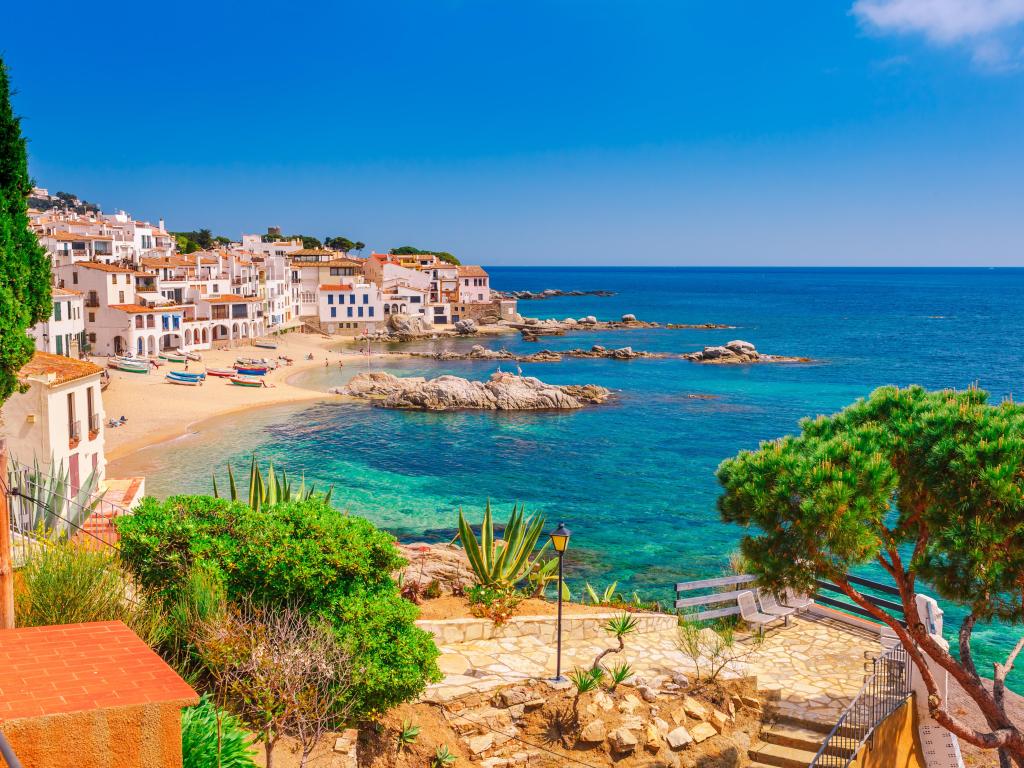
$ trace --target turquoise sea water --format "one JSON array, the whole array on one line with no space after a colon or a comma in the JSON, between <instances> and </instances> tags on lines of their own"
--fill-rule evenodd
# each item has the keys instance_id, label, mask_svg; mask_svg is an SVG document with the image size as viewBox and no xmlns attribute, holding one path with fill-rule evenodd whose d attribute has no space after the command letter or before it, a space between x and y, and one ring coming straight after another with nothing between
<instances>
[{"instance_id":1,"label":"turquoise sea water","mask_svg":"<svg viewBox=\"0 0 1024 768\"><path fill-rule=\"evenodd\" d=\"M523 314L547 317L595 315L606 320L630 311L642 319L682 323L729 322L736 330L644 330L573 334L528 345L514 336L482 343L527 351L602 345L681 353L739 338L753 342L763 352L813 357L816 365L702 366L678 360L568 360L559 364L523 365L524 372L554 383L597 383L617 391L615 404L571 413L411 413L325 403L263 409L247 413L211 434L149 449L147 458L162 465L146 481L150 493L209 492L209 472L229 459L242 466L253 450L323 484L334 484L336 503L407 538L449 539L459 507L476 516L489 497L501 517L517 500L545 513L553 524L563 519L572 530L571 577L603 584L618 579L622 588L669 602L675 580L721 574L742 532L717 519L715 468L724 458L795 429L799 417L832 412L883 384L965 387L976 381L998 399L1024 390L1024 270L876 269L492 268L492 284L499 289L612 289L617 296L564 298L520 303ZM386 368L401 375L436 375L443 372L484 379L497 368L494 363L397 361ZM987 664L1007 651L1016 632L992 625L976 632L978 654ZM352 373L334 368L308 373L302 383L324 391ZM430 349L467 346L478 342L455 340L422 345ZM959 624L957 610L947 605L947 623ZM691 399L687 394L711 394L717 399ZM1024 674L1016 673L1015 687L1024 689Z\"/></svg>"}]
</instances>

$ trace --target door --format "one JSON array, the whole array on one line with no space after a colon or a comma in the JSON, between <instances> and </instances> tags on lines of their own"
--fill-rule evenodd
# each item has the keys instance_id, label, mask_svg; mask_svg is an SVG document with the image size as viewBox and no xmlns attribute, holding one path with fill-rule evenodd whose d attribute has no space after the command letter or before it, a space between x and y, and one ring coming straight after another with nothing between
<instances>
[{"instance_id":1,"label":"door","mask_svg":"<svg viewBox=\"0 0 1024 768\"><path fill-rule=\"evenodd\" d=\"M73 496L77 495L80 489L79 454L75 453L70 456L69 463L70 485L70 495Z\"/></svg>"}]
</instances>

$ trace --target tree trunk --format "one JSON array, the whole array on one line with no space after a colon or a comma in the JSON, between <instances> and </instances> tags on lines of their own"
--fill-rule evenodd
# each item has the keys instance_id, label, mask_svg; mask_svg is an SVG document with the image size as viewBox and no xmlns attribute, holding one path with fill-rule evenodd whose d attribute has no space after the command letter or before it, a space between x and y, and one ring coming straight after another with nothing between
<instances>
[{"instance_id":1,"label":"tree trunk","mask_svg":"<svg viewBox=\"0 0 1024 768\"><path fill-rule=\"evenodd\" d=\"M12 546L8 489L8 457L6 440L0 438L0 629L13 629L15 625L14 600L14 578L12 558Z\"/></svg>"},{"instance_id":2,"label":"tree trunk","mask_svg":"<svg viewBox=\"0 0 1024 768\"><path fill-rule=\"evenodd\" d=\"M266 768L272 768L273 754L273 750L274 744L271 737L271 729L268 727L265 732L265 756Z\"/></svg>"}]
</instances>

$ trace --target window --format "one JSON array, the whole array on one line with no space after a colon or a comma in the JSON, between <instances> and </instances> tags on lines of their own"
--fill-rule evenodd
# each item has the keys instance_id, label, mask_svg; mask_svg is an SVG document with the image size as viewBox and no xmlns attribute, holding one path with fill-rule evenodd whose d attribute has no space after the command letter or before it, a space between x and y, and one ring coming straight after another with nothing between
<instances>
[{"instance_id":1,"label":"window","mask_svg":"<svg viewBox=\"0 0 1024 768\"><path fill-rule=\"evenodd\" d=\"M123 304L124 302L125 304L125 295L124 291L119 291L119 303Z\"/></svg>"},{"instance_id":2,"label":"window","mask_svg":"<svg viewBox=\"0 0 1024 768\"><path fill-rule=\"evenodd\" d=\"M353 310L351 306L350 305L347 309L347 316L352 318L353 314Z\"/></svg>"},{"instance_id":3,"label":"window","mask_svg":"<svg viewBox=\"0 0 1024 768\"><path fill-rule=\"evenodd\" d=\"M88 321L91 323L95 322L95 313L93 312L89 312L88 315Z\"/></svg>"},{"instance_id":4,"label":"window","mask_svg":"<svg viewBox=\"0 0 1024 768\"><path fill-rule=\"evenodd\" d=\"M90 344L95 344L97 340L97 336L96 333L89 333L88 335L88 339Z\"/></svg>"},{"instance_id":5,"label":"window","mask_svg":"<svg viewBox=\"0 0 1024 768\"><path fill-rule=\"evenodd\" d=\"M90 431L93 429L94 415L94 387L91 386L86 389L87 397L87 410L89 427Z\"/></svg>"},{"instance_id":6,"label":"window","mask_svg":"<svg viewBox=\"0 0 1024 768\"><path fill-rule=\"evenodd\" d=\"M68 435L69 433L69 440L73 440L76 439L75 430L75 411L74 394L70 391L67 395Z\"/></svg>"},{"instance_id":7,"label":"window","mask_svg":"<svg viewBox=\"0 0 1024 768\"><path fill-rule=\"evenodd\" d=\"M54 302L54 318L57 322L62 319L61 314L61 302Z\"/></svg>"},{"instance_id":8,"label":"window","mask_svg":"<svg viewBox=\"0 0 1024 768\"><path fill-rule=\"evenodd\" d=\"M76 271L72 273L72 280L73 284L78 284L78 272Z\"/></svg>"},{"instance_id":9,"label":"window","mask_svg":"<svg viewBox=\"0 0 1024 768\"><path fill-rule=\"evenodd\" d=\"M333 294L328 294L327 297L327 301L328 305L333 305L334 301L333 302L334 296Z\"/></svg>"},{"instance_id":10,"label":"window","mask_svg":"<svg viewBox=\"0 0 1024 768\"><path fill-rule=\"evenodd\" d=\"M364 293L362 294L363 304L368 304L369 302L369 295L368 293Z\"/></svg>"},{"instance_id":11,"label":"window","mask_svg":"<svg viewBox=\"0 0 1024 768\"><path fill-rule=\"evenodd\" d=\"M373 318L374 314L374 309L372 306L368 308L368 316Z\"/></svg>"},{"instance_id":12,"label":"window","mask_svg":"<svg viewBox=\"0 0 1024 768\"><path fill-rule=\"evenodd\" d=\"M330 310L330 316L333 318L337 317L336 316L336 312L337 308L333 306L332 306Z\"/></svg>"},{"instance_id":13,"label":"window","mask_svg":"<svg viewBox=\"0 0 1024 768\"><path fill-rule=\"evenodd\" d=\"M59 335L56 338L56 354L61 355L63 354L63 337Z\"/></svg>"},{"instance_id":14,"label":"window","mask_svg":"<svg viewBox=\"0 0 1024 768\"><path fill-rule=\"evenodd\" d=\"M360 306L358 308L358 317L363 317L363 308L364 307Z\"/></svg>"},{"instance_id":15,"label":"window","mask_svg":"<svg viewBox=\"0 0 1024 768\"><path fill-rule=\"evenodd\" d=\"M349 303L353 305L356 301L356 299L355 294L350 294L349 297Z\"/></svg>"}]
</instances>

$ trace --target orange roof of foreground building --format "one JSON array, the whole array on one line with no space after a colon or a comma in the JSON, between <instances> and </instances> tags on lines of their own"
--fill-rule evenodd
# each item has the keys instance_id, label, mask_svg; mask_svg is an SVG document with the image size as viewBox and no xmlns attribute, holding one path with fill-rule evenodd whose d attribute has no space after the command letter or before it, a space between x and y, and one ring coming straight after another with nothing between
<instances>
[{"instance_id":1,"label":"orange roof of foreground building","mask_svg":"<svg viewBox=\"0 0 1024 768\"><path fill-rule=\"evenodd\" d=\"M326 284L319 286L319 290L324 291L352 291L353 289L352 285L336 284Z\"/></svg>"},{"instance_id":2,"label":"orange roof of foreground building","mask_svg":"<svg viewBox=\"0 0 1024 768\"><path fill-rule=\"evenodd\" d=\"M488 273L481 267L477 265L459 265L457 268L460 277L487 277Z\"/></svg>"},{"instance_id":3,"label":"orange roof of foreground building","mask_svg":"<svg viewBox=\"0 0 1024 768\"><path fill-rule=\"evenodd\" d=\"M61 287L52 287L52 296L80 296L83 294L81 292Z\"/></svg>"},{"instance_id":4,"label":"orange roof of foreground building","mask_svg":"<svg viewBox=\"0 0 1024 768\"><path fill-rule=\"evenodd\" d=\"M0 632L0 721L90 710L158 703L176 703L185 707L199 702L196 692L121 621L20 628Z\"/></svg>"},{"instance_id":5,"label":"orange roof of foreground building","mask_svg":"<svg viewBox=\"0 0 1024 768\"><path fill-rule=\"evenodd\" d=\"M18 375L22 379L32 376L45 376L49 374L54 374L56 378L52 383L54 385L61 384L103 372L101 367L87 360L79 360L45 352L37 351L33 354L32 359L21 368Z\"/></svg>"}]
</instances>

